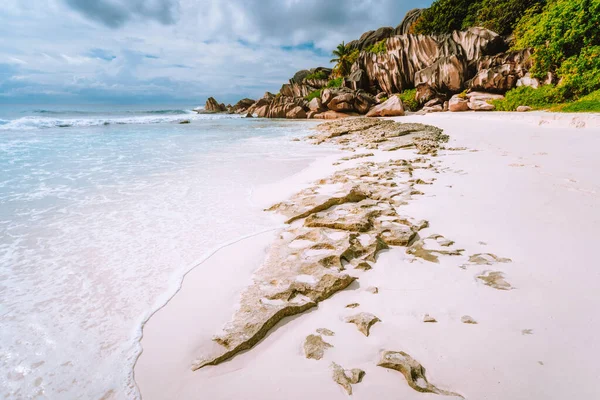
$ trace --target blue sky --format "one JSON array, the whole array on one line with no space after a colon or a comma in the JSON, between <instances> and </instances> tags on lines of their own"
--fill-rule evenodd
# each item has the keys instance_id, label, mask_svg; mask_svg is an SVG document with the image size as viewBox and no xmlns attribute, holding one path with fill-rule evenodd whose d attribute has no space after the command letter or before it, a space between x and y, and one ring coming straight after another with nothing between
<instances>
[{"instance_id":1,"label":"blue sky","mask_svg":"<svg viewBox=\"0 0 600 400\"><path fill-rule=\"evenodd\" d=\"M383 26L397 26L408 9L428 6L432 1L382 0L76 0L1 0L0 17L0 103L94 103L189 102L202 104L208 96L215 96L219 101L232 102L242 97L258 98L267 90L275 92L299 69L329 65L330 51L340 42L358 38L363 32Z\"/></svg>"}]
</instances>

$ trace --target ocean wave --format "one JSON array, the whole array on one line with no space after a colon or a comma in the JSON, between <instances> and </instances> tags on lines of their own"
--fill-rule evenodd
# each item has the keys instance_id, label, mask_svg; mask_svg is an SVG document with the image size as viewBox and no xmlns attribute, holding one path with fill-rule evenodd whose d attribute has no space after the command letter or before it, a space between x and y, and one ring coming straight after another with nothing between
<instances>
[{"instance_id":1,"label":"ocean wave","mask_svg":"<svg viewBox=\"0 0 600 400\"><path fill-rule=\"evenodd\" d=\"M240 115L218 114L209 114L185 113L187 114L167 115L153 115L130 117L82 118L57 118L33 116L28 116L6 122L0 125L0 130L28 130L56 128L89 127L115 125L142 124L176 123L183 120L220 119L225 119L240 118Z\"/></svg>"},{"instance_id":2,"label":"ocean wave","mask_svg":"<svg viewBox=\"0 0 600 400\"><path fill-rule=\"evenodd\" d=\"M137 115L180 115L193 113L193 110L181 109L146 110L133 110L111 111L93 111L71 110L59 110L61 111L53 110L37 109L33 111L34 114L51 115L104 115L108 114Z\"/></svg>"},{"instance_id":3,"label":"ocean wave","mask_svg":"<svg viewBox=\"0 0 600 400\"><path fill-rule=\"evenodd\" d=\"M3 125L8 123L11 121L0 119L0 125Z\"/></svg>"}]
</instances>

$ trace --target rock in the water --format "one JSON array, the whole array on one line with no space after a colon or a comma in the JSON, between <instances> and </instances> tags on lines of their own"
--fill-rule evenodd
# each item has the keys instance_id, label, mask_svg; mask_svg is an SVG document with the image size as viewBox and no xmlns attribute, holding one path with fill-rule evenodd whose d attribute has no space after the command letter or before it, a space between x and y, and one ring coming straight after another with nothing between
<instances>
[{"instance_id":1,"label":"rock in the water","mask_svg":"<svg viewBox=\"0 0 600 400\"><path fill-rule=\"evenodd\" d=\"M437 388L428 381L425 368L417 361L408 354L402 351L382 351L378 364L378 366L398 371L404 375L409 386L416 391L423 393L432 393L442 395L464 397L459 394Z\"/></svg>"},{"instance_id":2,"label":"rock in the water","mask_svg":"<svg viewBox=\"0 0 600 400\"><path fill-rule=\"evenodd\" d=\"M324 355L325 350L329 348L334 347L329 343L325 342L320 335L314 335L310 334L306 339L304 343L304 351L306 359L311 359L320 360Z\"/></svg>"},{"instance_id":3,"label":"rock in the water","mask_svg":"<svg viewBox=\"0 0 600 400\"><path fill-rule=\"evenodd\" d=\"M351 308L351 309L359 307L361 305L358 303L353 303L346 305L346 308Z\"/></svg>"},{"instance_id":4,"label":"rock in the water","mask_svg":"<svg viewBox=\"0 0 600 400\"><path fill-rule=\"evenodd\" d=\"M348 395L352 395L352 387L351 385L360 383L365 375L364 371L360 369L356 369L346 370L342 367L336 363L332 363L331 368L333 372L332 376L333 380L345 389Z\"/></svg>"},{"instance_id":5,"label":"rock in the water","mask_svg":"<svg viewBox=\"0 0 600 400\"><path fill-rule=\"evenodd\" d=\"M370 333L370 328L376 323L381 321L379 318L372 314L363 312L346 318L344 322L351 323L356 325L359 331L368 337Z\"/></svg>"},{"instance_id":6,"label":"rock in the water","mask_svg":"<svg viewBox=\"0 0 600 400\"><path fill-rule=\"evenodd\" d=\"M192 122L189 120L183 120L178 122L180 123L178 124L189 124Z\"/></svg>"},{"instance_id":7,"label":"rock in the water","mask_svg":"<svg viewBox=\"0 0 600 400\"><path fill-rule=\"evenodd\" d=\"M209 97L206 102L205 106L205 110L209 112L222 112L226 111L226 109L225 105L221 104L218 103L213 97Z\"/></svg>"},{"instance_id":8,"label":"rock in the water","mask_svg":"<svg viewBox=\"0 0 600 400\"><path fill-rule=\"evenodd\" d=\"M461 317L461 322L465 324L477 324L477 321L472 318L472 317L468 315L465 315Z\"/></svg>"},{"instance_id":9,"label":"rock in the water","mask_svg":"<svg viewBox=\"0 0 600 400\"><path fill-rule=\"evenodd\" d=\"M532 110L532 108L528 106L518 106L516 110L518 112L528 112Z\"/></svg>"},{"instance_id":10,"label":"rock in the water","mask_svg":"<svg viewBox=\"0 0 600 400\"><path fill-rule=\"evenodd\" d=\"M377 294L379 293L379 289L376 287L369 287L365 290L368 292L373 294Z\"/></svg>"},{"instance_id":11,"label":"rock in the water","mask_svg":"<svg viewBox=\"0 0 600 400\"><path fill-rule=\"evenodd\" d=\"M481 280L484 284L493 288L500 290L511 290L512 286L505 280L502 272L496 271L486 271L482 274L477 276L477 279Z\"/></svg>"},{"instance_id":12,"label":"rock in the water","mask_svg":"<svg viewBox=\"0 0 600 400\"><path fill-rule=\"evenodd\" d=\"M248 111L256 102L255 100L247 98L246 98L239 101L232 107L232 111L235 113L247 113Z\"/></svg>"},{"instance_id":13,"label":"rock in the water","mask_svg":"<svg viewBox=\"0 0 600 400\"><path fill-rule=\"evenodd\" d=\"M437 320L433 317L428 314L425 314L423 318L423 322L428 323L437 323Z\"/></svg>"},{"instance_id":14,"label":"rock in the water","mask_svg":"<svg viewBox=\"0 0 600 400\"><path fill-rule=\"evenodd\" d=\"M398 116L403 116L405 113L404 107L401 99L398 96L394 95L389 98L389 99L382 103L374 107L367 113L366 117L375 117Z\"/></svg>"}]
</instances>

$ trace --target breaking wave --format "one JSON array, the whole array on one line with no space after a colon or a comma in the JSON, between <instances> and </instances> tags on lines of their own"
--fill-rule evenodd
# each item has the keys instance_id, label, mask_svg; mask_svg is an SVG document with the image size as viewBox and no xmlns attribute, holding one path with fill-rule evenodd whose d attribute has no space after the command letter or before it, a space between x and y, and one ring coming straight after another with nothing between
<instances>
[{"instance_id":1,"label":"breaking wave","mask_svg":"<svg viewBox=\"0 0 600 400\"><path fill-rule=\"evenodd\" d=\"M69 118L34 116L28 116L8 121L4 120L0 120L0 130L27 130L55 128L89 127L115 125L144 124L177 123L183 120L214 119L227 119L240 118L240 115L214 114L198 114L190 110L175 114L173 110L161 110L153 111L154 115L109 117L81 118Z\"/></svg>"}]
</instances>

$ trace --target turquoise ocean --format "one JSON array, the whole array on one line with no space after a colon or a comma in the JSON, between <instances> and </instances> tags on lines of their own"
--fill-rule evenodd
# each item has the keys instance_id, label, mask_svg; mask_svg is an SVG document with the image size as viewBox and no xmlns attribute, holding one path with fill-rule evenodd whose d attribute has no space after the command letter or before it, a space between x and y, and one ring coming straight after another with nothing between
<instances>
[{"instance_id":1,"label":"turquoise ocean","mask_svg":"<svg viewBox=\"0 0 600 400\"><path fill-rule=\"evenodd\" d=\"M185 273L211 250L238 238L270 228L279 224L252 201L252 192L261 185L277 182L301 170L327 150L290 139L305 134L315 123L242 118L236 115L196 114L190 106L102 106L0 105L0 327L0 397L7 399L138 399L132 368L141 350L139 343L143 322L176 292Z\"/></svg>"}]
</instances>

